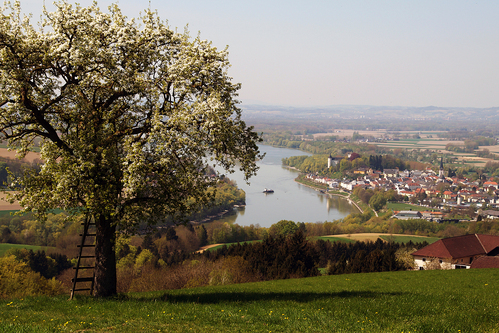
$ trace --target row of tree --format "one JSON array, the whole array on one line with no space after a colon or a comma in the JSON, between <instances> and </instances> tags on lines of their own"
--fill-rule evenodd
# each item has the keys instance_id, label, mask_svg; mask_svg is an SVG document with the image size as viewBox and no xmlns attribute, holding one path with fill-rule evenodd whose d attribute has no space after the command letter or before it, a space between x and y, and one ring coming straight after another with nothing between
<instances>
[{"instance_id":1,"label":"row of tree","mask_svg":"<svg viewBox=\"0 0 499 333\"><path fill-rule=\"evenodd\" d=\"M16 215L3 214L0 218L0 243L12 243L54 247L56 246L66 248L66 243L73 241L74 236L80 232L82 216L70 217L64 213L55 214L50 212L43 221L38 219L32 214ZM222 212L230 212L236 204L245 204L245 194L243 190L237 188L237 184L229 179L225 178L215 186L206 190L213 196L213 201L209 202L202 206L187 218L191 220L201 220L210 216L214 216ZM210 234L210 242L213 237L231 241L230 237L220 236ZM257 239L253 232L246 240ZM174 225L172 220L167 225ZM145 220L142 225L147 225ZM169 221L165 218L163 222ZM237 240L241 238L236 236Z\"/></svg>"}]
</instances>

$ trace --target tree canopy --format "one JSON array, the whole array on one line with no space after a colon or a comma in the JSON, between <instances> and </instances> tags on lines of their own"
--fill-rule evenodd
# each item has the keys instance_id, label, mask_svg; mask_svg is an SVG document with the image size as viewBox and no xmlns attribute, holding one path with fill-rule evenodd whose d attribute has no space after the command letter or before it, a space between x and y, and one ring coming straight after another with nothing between
<instances>
[{"instance_id":1,"label":"tree canopy","mask_svg":"<svg viewBox=\"0 0 499 333\"><path fill-rule=\"evenodd\" d=\"M32 211L41 216L52 208L61 208L73 213L83 213L96 222L96 294L102 297L116 293L116 267L113 249L116 229L134 231L140 221L156 222L167 216L182 216L198 205L210 201L211 197L205 189L216 183L216 177L208 177L207 164L216 164L231 172L238 165L248 178L257 171L258 135L242 121L236 98L240 85L233 83L227 72L229 65L227 49L218 51L210 42L172 31L152 10L145 10L136 20L125 17L115 3L104 13L95 3L87 8L61 1L55 3L57 10L51 13L44 11L44 17L36 29L29 18L22 15L19 2L4 5L0 17L0 131L22 158L35 144L39 146L43 164L39 171L27 171L15 184L20 191L11 199L19 200L25 211Z\"/></svg>"}]
</instances>

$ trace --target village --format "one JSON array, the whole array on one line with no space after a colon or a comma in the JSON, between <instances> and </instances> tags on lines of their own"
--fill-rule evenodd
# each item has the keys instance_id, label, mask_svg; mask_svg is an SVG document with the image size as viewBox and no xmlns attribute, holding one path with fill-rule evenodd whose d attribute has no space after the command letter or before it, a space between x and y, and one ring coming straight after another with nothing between
<instances>
[{"instance_id":1,"label":"village","mask_svg":"<svg viewBox=\"0 0 499 333\"><path fill-rule=\"evenodd\" d=\"M352 171L358 177L354 179L333 179L315 174L307 174L307 179L327 186L327 192L341 191L352 193L356 187L375 190L393 190L405 201L424 207L432 208L426 211L410 210L395 212L393 218L404 219L424 219L440 223L445 217L445 212L454 209L472 209L482 218L492 219L499 218L499 211L493 209L499 208L499 187L497 182L490 179L483 178L475 181L466 178L450 177L446 174L441 160L438 173L428 166L425 170L413 170L385 169L381 171L370 168L358 168ZM340 159L329 156L328 161L328 168L336 165Z\"/></svg>"}]
</instances>

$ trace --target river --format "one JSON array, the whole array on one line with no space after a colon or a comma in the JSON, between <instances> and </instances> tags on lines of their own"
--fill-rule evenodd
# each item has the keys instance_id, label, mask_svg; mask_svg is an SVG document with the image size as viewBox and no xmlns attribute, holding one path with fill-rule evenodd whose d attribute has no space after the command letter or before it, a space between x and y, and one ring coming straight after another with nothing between
<instances>
[{"instance_id":1,"label":"river","mask_svg":"<svg viewBox=\"0 0 499 333\"><path fill-rule=\"evenodd\" d=\"M351 213L357 213L358 210L341 197L326 195L294 181L299 173L295 170L282 166L282 158L309 154L303 151L260 145L260 151L266 153L264 159L258 162L259 169L257 175L250 179L250 185L246 184L240 171L227 175L230 179L235 180L238 186L246 192L246 207L236 209L236 213L217 220L224 222L236 223L242 226L257 225L264 227L268 227L281 220L291 220L295 222L320 222L337 220L345 217ZM273 189L274 193L266 194L262 192L266 188Z\"/></svg>"}]
</instances>

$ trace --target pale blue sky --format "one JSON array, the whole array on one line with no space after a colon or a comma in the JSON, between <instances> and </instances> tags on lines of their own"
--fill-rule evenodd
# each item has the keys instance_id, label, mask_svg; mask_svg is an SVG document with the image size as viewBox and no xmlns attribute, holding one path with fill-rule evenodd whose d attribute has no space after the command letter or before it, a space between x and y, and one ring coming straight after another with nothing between
<instances>
[{"instance_id":1,"label":"pale blue sky","mask_svg":"<svg viewBox=\"0 0 499 333\"><path fill-rule=\"evenodd\" d=\"M355 105L405 106L480 107L499 107L499 1L423 0L364 1L348 0L343 1L325 0L296 1L290 0L218 0L206 1L196 0L168 1L160 0L142 1L122 0L117 2L127 16L136 17L139 11L147 7L158 10L161 17L169 22L170 27L182 30L187 23L193 36L200 32L202 38L210 40L219 48L229 45L231 67L230 72L236 82L241 82L240 99L245 103L262 103L294 106ZM33 13L35 18L39 17L43 0L20 0L24 11ZM102 10L114 1L99 0ZM80 5L90 5L91 0L79 0Z\"/></svg>"}]
</instances>

